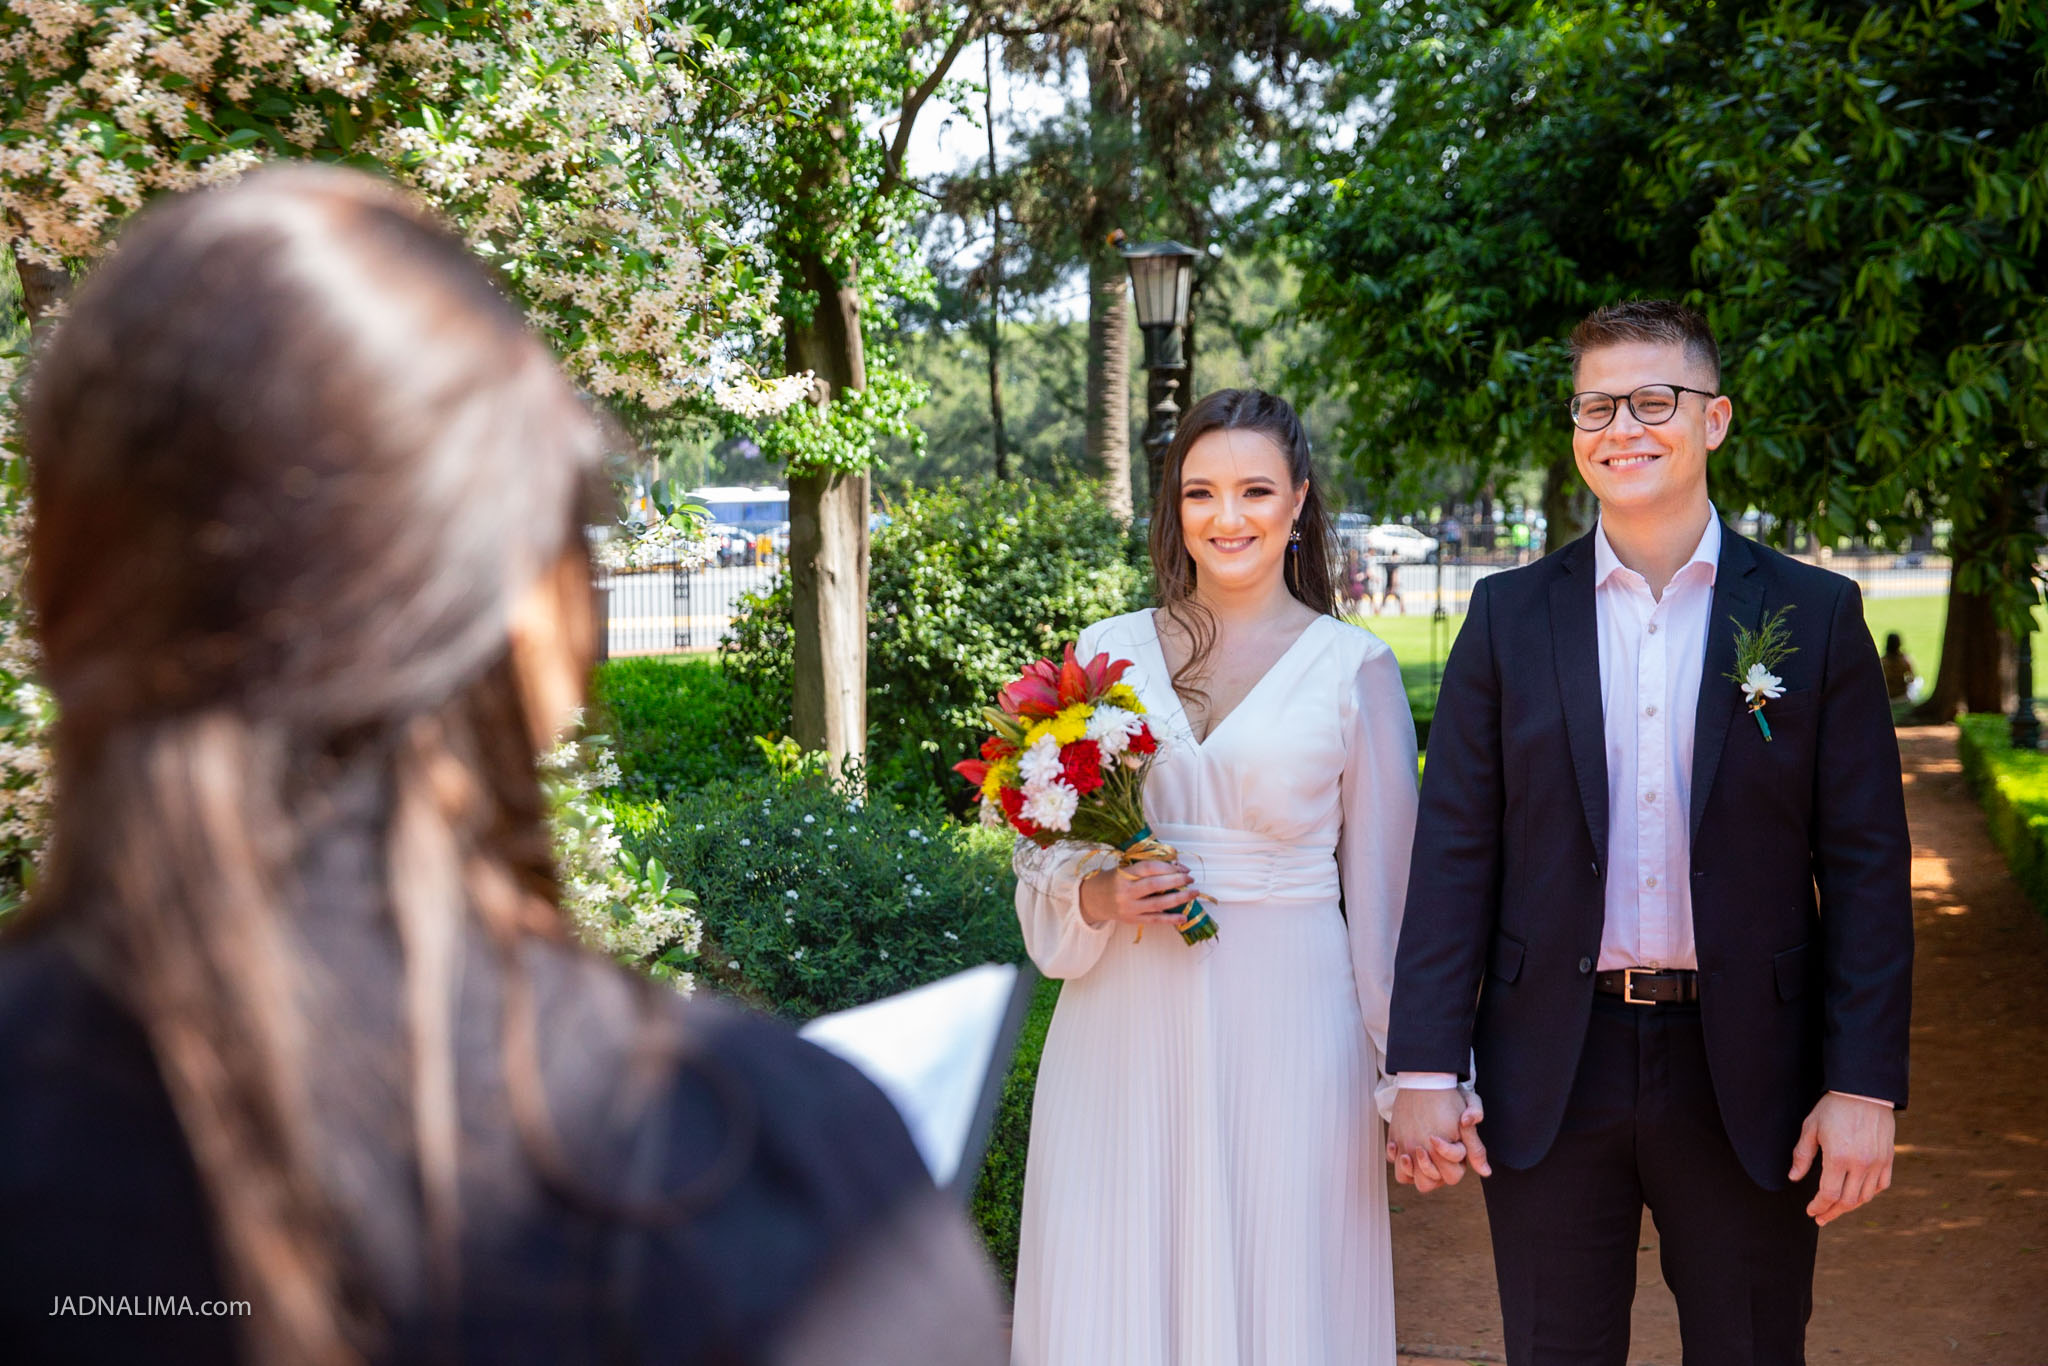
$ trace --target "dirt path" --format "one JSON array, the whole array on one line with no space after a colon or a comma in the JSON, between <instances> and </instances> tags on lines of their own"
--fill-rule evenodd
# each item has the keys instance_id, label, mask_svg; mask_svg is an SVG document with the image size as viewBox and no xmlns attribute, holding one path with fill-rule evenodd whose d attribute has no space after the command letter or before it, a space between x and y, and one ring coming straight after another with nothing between
<instances>
[{"instance_id":1,"label":"dirt path","mask_svg":"<svg viewBox=\"0 0 2048 1366\"><path fill-rule=\"evenodd\" d=\"M1917 942L1911 1109L1902 1116L1894 1188L1879 1200L1831 1226L1822 1237L1808 1350L1815 1366L2048 1366L2048 927L2014 885L1960 774L1951 727L1900 731L1913 841ZM1470 1181L1425 1199L1399 1189L1393 1218L1399 1337L1411 1360L1503 1361L1482 1197ZM1655 1226L1645 1219L1631 1360L1644 1366L1680 1366L1675 1307L1657 1269Z\"/></svg>"}]
</instances>

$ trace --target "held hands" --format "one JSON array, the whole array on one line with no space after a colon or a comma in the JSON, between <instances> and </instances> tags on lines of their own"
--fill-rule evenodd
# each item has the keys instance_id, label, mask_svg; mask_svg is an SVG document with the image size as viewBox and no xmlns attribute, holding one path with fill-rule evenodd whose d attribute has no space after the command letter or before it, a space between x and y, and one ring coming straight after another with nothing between
<instances>
[{"instance_id":1,"label":"held hands","mask_svg":"<svg viewBox=\"0 0 2048 1366\"><path fill-rule=\"evenodd\" d=\"M1083 919L1092 926L1115 921L1140 927L1159 925L1178 929L1182 922L1181 907L1198 896L1192 884L1190 871L1178 862L1144 861L1094 873L1080 883L1080 908Z\"/></svg>"},{"instance_id":2,"label":"held hands","mask_svg":"<svg viewBox=\"0 0 2048 1366\"><path fill-rule=\"evenodd\" d=\"M1420 1193L1428 1194L1441 1186L1458 1184L1468 1163L1482 1178L1492 1174L1477 1128L1484 1111L1477 1099L1458 1089L1402 1088L1397 1094L1388 1131L1387 1158L1394 1165L1397 1182L1414 1185Z\"/></svg>"},{"instance_id":3,"label":"held hands","mask_svg":"<svg viewBox=\"0 0 2048 1366\"><path fill-rule=\"evenodd\" d=\"M1788 1176L1796 1182L1808 1174L1817 1151L1823 1158L1818 1192L1805 1210L1821 1227L1868 1202L1892 1184L1895 1126L1894 1110L1876 1102L1832 1092L1825 1094L1803 1123Z\"/></svg>"}]
</instances>

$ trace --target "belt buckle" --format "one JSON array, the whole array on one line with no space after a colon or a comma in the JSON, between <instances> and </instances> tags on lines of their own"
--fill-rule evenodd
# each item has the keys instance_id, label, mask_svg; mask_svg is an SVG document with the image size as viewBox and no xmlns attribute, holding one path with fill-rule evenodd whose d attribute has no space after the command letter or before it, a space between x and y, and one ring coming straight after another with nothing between
<instances>
[{"instance_id":1,"label":"belt buckle","mask_svg":"<svg viewBox=\"0 0 2048 1366\"><path fill-rule=\"evenodd\" d=\"M1623 999L1625 1004L1652 1006L1660 1004L1652 999L1637 999L1633 994L1633 981L1638 973L1648 975L1656 973L1658 969L1635 967L1624 968L1624 988Z\"/></svg>"}]
</instances>

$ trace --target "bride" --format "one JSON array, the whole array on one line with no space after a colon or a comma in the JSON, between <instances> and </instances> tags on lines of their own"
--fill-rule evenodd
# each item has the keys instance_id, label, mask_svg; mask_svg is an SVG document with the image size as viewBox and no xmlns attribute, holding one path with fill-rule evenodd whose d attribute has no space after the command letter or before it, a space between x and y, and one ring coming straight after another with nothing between
<instances>
[{"instance_id":1,"label":"bride","mask_svg":"<svg viewBox=\"0 0 2048 1366\"><path fill-rule=\"evenodd\" d=\"M1308 438L1289 404L1259 390L1222 390L1193 406L1168 451L1149 538L1161 607L1098 622L1081 633L1079 655L1123 658L1162 744L1145 796L1154 833L1180 851L1180 862L1115 868L1109 856L1019 842L1017 903L1028 952L1046 975L1066 979L1041 1060L1028 1154L1012 1350L1020 1366L1393 1366L1395 1345L1387 1204L1378 1106L1390 986L1417 803L1415 732L1398 668L1385 643L1336 617L1329 520L1311 477ZM1172 930L1190 893L1211 907L1221 935L1191 948Z\"/></svg>"}]
</instances>

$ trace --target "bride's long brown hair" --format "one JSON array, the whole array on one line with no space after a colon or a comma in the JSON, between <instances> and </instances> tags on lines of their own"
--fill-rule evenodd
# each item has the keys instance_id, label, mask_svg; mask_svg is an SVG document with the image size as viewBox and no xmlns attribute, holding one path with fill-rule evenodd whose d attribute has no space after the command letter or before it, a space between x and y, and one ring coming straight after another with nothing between
<instances>
[{"instance_id":1,"label":"bride's long brown hair","mask_svg":"<svg viewBox=\"0 0 2048 1366\"><path fill-rule=\"evenodd\" d=\"M563 932L525 701L509 652L508 619L524 591L584 555L580 511L603 433L509 301L456 237L391 188L360 173L302 168L264 171L233 187L168 202L143 214L85 283L34 370L25 417L35 511L29 581L48 680L58 701L56 822L42 881L19 931L58 934L145 1030L211 1204L224 1273L251 1302L249 1349L260 1362L344 1363L370 1343L366 1287L344 1251L348 1220L322 1181L314 1081L338 1085L324 1031L351 1029L349 992L323 989L288 913L307 899L298 871L309 834L331 817L337 771L375 771L382 864L324 895L386 915L404 956L404 1077L432 1272L445 1283L455 1232L454 966L468 925L505 950ZM532 1127L538 1081L507 1076L523 1132ZM526 1055L511 1019L506 1060Z\"/></svg>"},{"instance_id":2,"label":"bride's long brown hair","mask_svg":"<svg viewBox=\"0 0 2048 1366\"><path fill-rule=\"evenodd\" d=\"M1221 389L1202 397L1186 412L1166 453L1150 522L1149 545L1158 607L1190 637L1191 652L1170 680L1177 693L1199 698L1216 637L1215 620L1196 598L1197 568L1186 544L1180 512L1182 470L1188 450L1205 435L1220 430L1252 432L1266 437L1287 458L1290 488L1307 490L1295 526L1299 536L1286 553L1283 572L1288 592L1320 615L1338 615L1333 528L1313 475L1310 440L1294 409L1282 398L1259 389Z\"/></svg>"}]
</instances>

